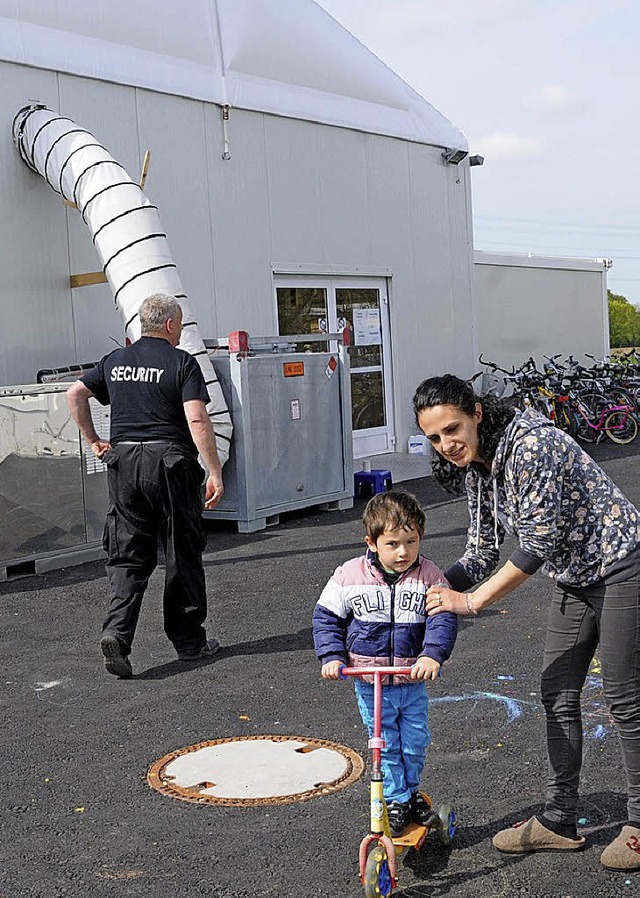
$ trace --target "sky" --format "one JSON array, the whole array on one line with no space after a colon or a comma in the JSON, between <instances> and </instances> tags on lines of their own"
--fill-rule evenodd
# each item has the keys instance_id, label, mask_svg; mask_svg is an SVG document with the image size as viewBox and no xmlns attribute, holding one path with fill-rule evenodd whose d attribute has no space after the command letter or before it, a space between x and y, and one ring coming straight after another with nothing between
<instances>
[{"instance_id":1,"label":"sky","mask_svg":"<svg viewBox=\"0 0 640 898\"><path fill-rule=\"evenodd\" d=\"M485 156L484 166L471 168L475 249L487 251L613 260L608 276L608 288L640 305L640 3L636 0L450 0L318 0L317 2L467 136L471 153Z\"/></svg>"}]
</instances>

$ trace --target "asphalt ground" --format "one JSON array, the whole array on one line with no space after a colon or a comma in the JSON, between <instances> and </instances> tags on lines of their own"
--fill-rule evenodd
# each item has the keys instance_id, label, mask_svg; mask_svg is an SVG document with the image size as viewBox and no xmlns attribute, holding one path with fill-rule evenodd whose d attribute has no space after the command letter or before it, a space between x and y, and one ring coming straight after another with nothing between
<instances>
[{"instance_id":1,"label":"asphalt ground","mask_svg":"<svg viewBox=\"0 0 640 898\"><path fill-rule=\"evenodd\" d=\"M210 602L209 629L224 645L217 657L190 666L177 661L161 629L161 568L152 576L133 652L134 678L123 682L105 673L97 641L109 588L100 562L0 584L2 719L0 890L1 898L75 896L154 896L350 898L363 894L357 876L358 845L368 828L368 785L366 776L347 789L303 803L256 808L203 807L166 797L148 787L145 774L153 762L170 752L208 739L254 734L287 734L329 739L349 745L367 757L366 740L349 683L323 683L312 648L310 618L318 593L336 566L363 549L360 518L364 502L358 500L352 511L323 513L313 510L285 518L278 526L245 536L219 524L210 529L205 564ZM546 772L543 716L539 696L539 668L551 582L539 573L495 608L462 624L456 648L441 680L430 686L432 741L422 782L436 803L452 803L461 823L452 847L446 849L431 832L420 854L410 851L400 861L399 898L434 896L605 898L640 894L640 878L603 870L598 857L626 817L619 747L604 706L596 670L584 693L585 742L580 817L588 845L582 853L511 857L498 854L490 844L493 833L540 810ZM429 510L423 551L443 567L459 557L468 520L464 501L452 501L428 479L405 482ZM631 499L640 505L639 447L596 447L596 457Z\"/></svg>"}]
</instances>

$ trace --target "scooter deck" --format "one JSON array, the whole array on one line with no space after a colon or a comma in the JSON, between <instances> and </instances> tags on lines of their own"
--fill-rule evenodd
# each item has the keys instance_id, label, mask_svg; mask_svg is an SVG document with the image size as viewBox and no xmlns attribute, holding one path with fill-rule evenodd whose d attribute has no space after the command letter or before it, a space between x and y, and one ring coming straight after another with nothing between
<instances>
[{"instance_id":1,"label":"scooter deck","mask_svg":"<svg viewBox=\"0 0 640 898\"><path fill-rule=\"evenodd\" d=\"M391 838L396 849L397 854L409 848L413 848L418 851L429 831L428 827L411 821L401 836Z\"/></svg>"},{"instance_id":2,"label":"scooter deck","mask_svg":"<svg viewBox=\"0 0 640 898\"><path fill-rule=\"evenodd\" d=\"M419 824L411 821L401 836L391 838L398 854L408 848L412 848L419 850L431 827ZM431 806L432 802L430 796L424 792L420 792L427 803Z\"/></svg>"}]
</instances>

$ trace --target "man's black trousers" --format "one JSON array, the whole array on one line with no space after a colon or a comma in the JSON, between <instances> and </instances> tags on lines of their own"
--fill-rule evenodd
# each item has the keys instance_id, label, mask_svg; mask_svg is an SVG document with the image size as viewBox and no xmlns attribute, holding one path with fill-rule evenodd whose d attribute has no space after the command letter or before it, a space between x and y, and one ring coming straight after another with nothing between
<instances>
[{"instance_id":1,"label":"man's black trousers","mask_svg":"<svg viewBox=\"0 0 640 898\"><path fill-rule=\"evenodd\" d=\"M118 443L105 456L108 474L109 504L104 533L104 547L108 555L106 568L113 595L102 631L112 633L120 640L126 653L130 653L143 597L150 576L157 564L158 538L164 548L166 567L163 605L165 633L178 652L201 648L207 639L203 625L207 608L202 552L206 543L201 516L203 504L202 487L204 472L193 454L169 442L154 441L141 443Z\"/></svg>"}]
</instances>

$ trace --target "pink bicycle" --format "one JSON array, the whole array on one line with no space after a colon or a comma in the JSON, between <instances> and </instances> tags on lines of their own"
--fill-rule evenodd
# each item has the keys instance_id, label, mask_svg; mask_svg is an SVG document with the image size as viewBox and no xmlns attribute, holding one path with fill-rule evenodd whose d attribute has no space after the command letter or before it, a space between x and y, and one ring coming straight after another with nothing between
<instances>
[{"instance_id":1,"label":"pink bicycle","mask_svg":"<svg viewBox=\"0 0 640 898\"><path fill-rule=\"evenodd\" d=\"M570 405L575 421L576 434L577 438L585 442L599 443L605 435L615 443L624 445L632 442L638 434L638 420L630 405L608 405L601 397L596 397L598 401L588 405L578 394L569 393Z\"/></svg>"}]
</instances>

